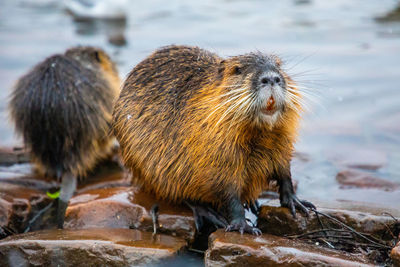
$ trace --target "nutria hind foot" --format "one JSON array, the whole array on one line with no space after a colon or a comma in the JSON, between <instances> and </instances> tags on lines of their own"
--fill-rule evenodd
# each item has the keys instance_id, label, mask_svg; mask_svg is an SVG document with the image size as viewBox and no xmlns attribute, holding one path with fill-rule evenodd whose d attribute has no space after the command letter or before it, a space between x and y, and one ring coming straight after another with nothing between
<instances>
[{"instance_id":1,"label":"nutria hind foot","mask_svg":"<svg viewBox=\"0 0 400 267\"><path fill-rule=\"evenodd\" d=\"M57 224L59 229L63 229L64 221L65 217L65 213L68 206L68 203L70 199L76 190L77 186L77 177L69 173L62 175L62 179L60 191L60 195L58 200L57 219Z\"/></svg>"},{"instance_id":2,"label":"nutria hind foot","mask_svg":"<svg viewBox=\"0 0 400 267\"><path fill-rule=\"evenodd\" d=\"M290 179L286 179L282 181L281 180L279 189L280 193L280 202L282 207L285 207L289 209L293 217L296 218L296 209L300 210L302 212L308 217L309 215L309 210L316 210L316 207L311 202L304 200L302 200L298 199L298 198L294 192L291 180Z\"/></svg>"},{"instance_id":3,"label":"nutria hind foot","mask_svg":"<svg viewBox=\"0 0 400 267\"><path fill-rule=\"evenodd\" d=\"M238 231L240 234L247 233L258 236L262 234L261 230L253 226L250 226L245 219L238 219L240 220L235 220L230 223L225 229L226 232Z\"/></svg>"},{"instance_id":4,"label":"nutria hind foot","mask_svg":"<svg viewBox=\"0 0 400 267\"><path fill-rule=\"evenodd\" d=\"M199 233L200 232L204 224L204 220L208 221L218 229L219 228L225 228L229 225L225 217L220 213L215 210L211 207L210 206L202 205L197 203L195 204L191 202L185 200L185 204L192 209L194 217L196 229Z\"/></svg>"}]
</instances>

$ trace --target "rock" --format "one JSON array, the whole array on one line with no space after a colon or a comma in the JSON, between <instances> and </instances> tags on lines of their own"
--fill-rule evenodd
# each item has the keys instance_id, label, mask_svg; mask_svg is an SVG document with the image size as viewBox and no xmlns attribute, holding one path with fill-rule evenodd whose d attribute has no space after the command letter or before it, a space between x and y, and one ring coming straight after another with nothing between
<instances>
[{"instance_id":1,"label":"rock","mask_svg":"<svg viewBox=\"0 0 400 267\"><path fill-rule=\"evenodd\" d=\"M52 202L43 191L27 188L19 185L1 182L0 183L0 228L6 228L16 233L24 231L27 226L30 219L41 210Z\"/></svg>"},{"instance_id":2,"label":"rock","mask_svg":"<svg viewBox=\"0 0 400 267\"><path fill-rule=\"evenodd\" d=\"M102 170L99 170L95 173L82 180L78 185L77 194L96 189L108 188L119 187L126 187L131 185L132 181L131 175L127 172L125 172L117 168L111 168L109 169L106 168Z\"/></svg>"},{"instance_id":3,"label":"rock","mask_svg":"<svg viewBox=\"0 0 400 267\"><path fill-rule=\"evenodd\" d=\"M69 229L106 228L132 228L147 231L153 231L153 227L150 210L154 203L159 203L159 232L181 237L190 242L193 242L196 233L194 220L191 210L185 207L168 205L167 203L156 201L153 196L140 191L134 187L116 187L116 188L88 190L73 197L70 201L66 214L66 218L64 227Z\"/></svg>"},{"instance_id":4,"label":"rock","mask_svg":"<svg viewBox=\"0 0 400 267\"><path fill-rule=\"evenodd\" d=\"M149 233L136 230L126 229L87 229L85 230L47 230L11 236L0 241L0 266L147 266L172 257L184 249L186 242L179 238L163 235L153 235Z\"/></svg>"},{"instance_id":5,"label":"rock","mask_svg":"<svg viewBox=\"0 0 400 267\"><path fill-rule=\"evenodd\" d=\"M246 234L242 235L235 232L225 232L222 230L218 230L210 236L209 243L209 248L206 252L205 257L205 262L206 266L257 266L352 266L371 266L365 258L361 255L357 255L349 254L312 245L306 244L296 240L292 240L276 236L265 234L258 237Z\"/></svg>"},{"instance_id":6,"label":"rock","mask_svg":"<svg viewBox=\"0 0 400 267\"><path fill-rule=\"evenodd\" d=\"M262 205L258 219L257 227L261 229L263 233L267 233L281 236L302 234L308 232L321 229L321 227L318 219L314 212L310 212L309 219L303 214L298 211L295 219L294 219L287 208ZM394 220L389 216L381 216L369 213L365 211L361 212L342 209L318 208L318 211L325 213L337 219L356 230L360 232L377 236L381 239L386 240L391 240L392 236L388 232L386 227L394 224ZM325 226L329 225L324 217L320 216L321 221L325 223ZM381 210L382 213L385 210Z\"/></svg>"},{"instance_id":7,"label":"rock","mask_svg":"<svg viewBox=\"0 0 400 267\"><path fill-rule=\"evenodd\" d=\"M349 169L341 171L337 174L336 179L340 184L347 187L368 188L375 188L382 189L390 191L400 188L400 184L385 180L374 176L364 171L353 169Z\"/></svg>"},{"instance_id":8,"label":"rock","mask_svg":"<svg viewBox=\"0 0 400 267\"><path fill-rule=\"evenodd\" d=\"M30 158L29 152L23 148L21 147L0 147L0 165L10 165L18 163L24 163L29 162Z\"/></svg>"},{"instance_id":9,"label":"rock","mask_svg":"<svg viewBox=\"0 0 400 267\"><path fill-rule=\"evenodd\" d=\"M351 146L343 146L339 147L336 147L334 151L328 151L328 158L339 167L343 167L356 168L370 170L376 170L386 165L387 163L387 156L385 152L376 148L370 148Z\"/></svg>"},{"instance_id":10,"label":"rock","mask_svg":"<svg viewBox=\"0 0 400 267\"><path fill-rule=\"evenodd\" d=\"M392 250L390 256L392 260L394 266L400 266L400 241Z\"/></svg>"},{"instance_id":11,"label":"rock","mask_svg":"<svg viewBox=\"0 0 400 267\"><path fill-rule=\"evenodd\" d=\"M53 228L55 225L55 213L56 205L49 206L53 201L47 197L46 191L55 193L59 188L60 184L57 180L37 174L28 162L23 164L16 164L9 166L0 166L0 237L5 237L4 229L17 233L24 231L28 225L28 222L35 217L35 221L31 226L30 230L34 230L46 228ZM131 177L122 171L119 166L114 164L104 163L89 175L87 178L80 181L77 192L81 192L98 188L109 188L119 186L129 186L131 183ZM43 211L39 217L35 215Z\"/></svg>"},{"instance_id":12,"label":"rock","mask_svg":"<svg viewBox=\"0 0 400 267\"><path fill-rule=\"evenodd\" d=\"M59 186L59 184L56 180L49 178L44 177L37 174L33 171L31 164L27 163L22 164L15 164L10 166L4 167L0 167L0 182L9 183L14 184L32 189L44 191L52 191L56 190Z\"/></svg>"}]
</instances>

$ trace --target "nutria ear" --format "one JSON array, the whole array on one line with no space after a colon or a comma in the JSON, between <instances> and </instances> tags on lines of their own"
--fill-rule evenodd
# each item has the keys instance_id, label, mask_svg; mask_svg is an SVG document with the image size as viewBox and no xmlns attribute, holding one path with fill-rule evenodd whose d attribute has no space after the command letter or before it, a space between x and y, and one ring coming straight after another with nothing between
<instances>
[{"instance_id":1,"label":"nutria ear","mask_svg":"<svg viewBox=\"0 0 400 267\"><path fill-rule=\"evenodd\" d=\"M278 67L280 67L282 63L282 60L278 57L276 55L275 60L275 62Z\"/></svg>"}]
</instances>

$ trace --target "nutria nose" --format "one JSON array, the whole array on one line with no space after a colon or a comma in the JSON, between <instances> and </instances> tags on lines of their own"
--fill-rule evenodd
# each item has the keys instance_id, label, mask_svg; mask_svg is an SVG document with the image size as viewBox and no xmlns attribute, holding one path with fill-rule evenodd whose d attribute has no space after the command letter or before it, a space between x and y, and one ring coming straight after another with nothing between
<instances>
[{"instance_id":1,"label":"nutria nose","mask_svg":"<svg viewBox=\"0 0 400 267\"><path fill-rule=\"evenodd\" d=\"M278 74L271 74L267 76L265 76L261 79L261 83L265 84L269 84L272 85L277 84L281 82L281 79Z\"/></svg>"}]
</instances>

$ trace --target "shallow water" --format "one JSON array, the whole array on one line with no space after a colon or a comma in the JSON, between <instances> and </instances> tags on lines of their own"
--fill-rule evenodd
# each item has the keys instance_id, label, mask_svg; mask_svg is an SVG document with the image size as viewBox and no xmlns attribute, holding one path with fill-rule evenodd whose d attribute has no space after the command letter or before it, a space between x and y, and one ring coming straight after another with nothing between
<instances>
[{"instance_id":1,"label":"shallow water","mask_svg":"<svg viewBox=\"0 0 400 267\"><path fill-rule=\"evenodd\" d=\"M400 21L380 19L397 7L398 3L392 0L370 1L310 1L304 0L266 1L232 0L178 1L130 1L127 22L76 21L60 7L59 1L43 0L1 0L0 5L0 95L0 145L18 143L6 118L7 97L14 82L33 65L50 55L77 44L97 45L106 49L117 60L122 78L126 76L130 69L157 47L171 43L197 45L226 56L257 50L276 53L286 59L288 72L302 85L313 89L319 96L318 104L311 104L312 111L304 116L301 133L296 148L307 156L307 161L298 168L293 168L293 176L300 181L298 194L305 198L327 200L358 200L395 206L400 202L400 194L393 192L382 194L382 190L341 190L335 179L337 171L341 169L332 159L342 152L351 158L355 150L366 149L383 157L383 167L370 172L375 175L393 181L400 182ZM126 37L127 45L119 47L111 44L108 40L122 34Z\"/></svg>"}]
</instances>

